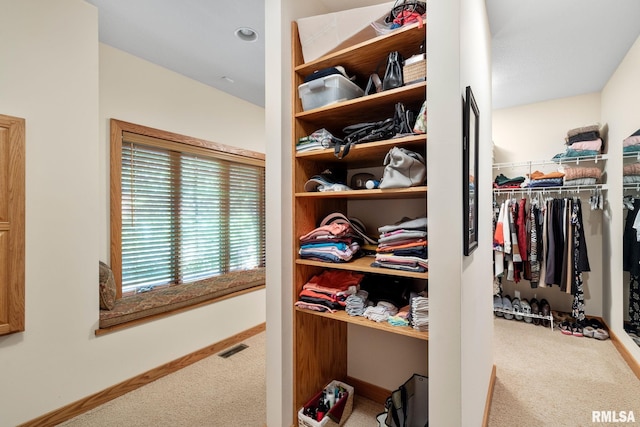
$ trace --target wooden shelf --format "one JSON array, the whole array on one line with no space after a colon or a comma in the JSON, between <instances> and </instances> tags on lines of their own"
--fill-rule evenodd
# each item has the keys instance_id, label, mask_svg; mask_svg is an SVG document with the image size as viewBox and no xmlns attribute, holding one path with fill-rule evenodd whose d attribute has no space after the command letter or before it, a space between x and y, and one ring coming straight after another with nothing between
<instances>
[{"instance_id":1,"label":"wooden shelf","mask_svg":"<svg viewBox=\"0 0 640 427\"><path fill-rule=\"evenodd\" d=\"M295 119L315 124L319 128L326 127L330 132L337 134L345 126L366 121L379 121L394 116L394 102L403 102L408 109L418 112L426 97L427 82L421 82L341 102L336 104L332 104L311 110L295 113Z\"/></svg>"},{"instance_id":2,"label":"wooden shelf","mask_svg":"<svg viewBox=\"0 0 640 427\"><path fill-rule=\"evenodd\" d=\"M397 189L383 189L361 190L338 191L326 192L303 192L295 193L296 198L332 199L396 199L400 198L404 199L425 197L428 190L428 186L417 186L415 187Z\"/></svg>"},{"instance_id":3,"label":"wooden shelf","mask_svg":"<svg viewBox=\"0 0 640 427\"><path fill-rule=\"evenodd\" d=\"M336 159L333 148L296 153L296 159L301 160L319 162L334 162L341 165L357 165L357 167L363 167L382 166L382 161L389 150L395 146L401 147L424 154L426 149L427 135L413 135L380 141L358 144L351 147L348 155L342 159Z\"/></svg>"},{"instance_id":4,"label":"wooden shelf","mask_svg":"<svg viewBox=\"0 0 640 427\"><path fill-rule=\"evenodd\" d=\"M383 331L391 333L428 341L429 337L428 331L419 331L407 326L394 326L386 322L378 322L359 316L350 316L344 311L338 311L334 313L312 311L296 307L296 311L310 315L319 316L343 322Z\"/></svg>"},{"instance_id":5,"label":"wooden shelf","mask_svg":"<svg viewBox=\"0 0 640 427\"><path fill-rule=\"evenodd\" d=\"M421 29L419 24L415 23L394 31L386 35L382 35L365 41L355 45L326 55L316 60L299 65L294 68L295 73L305 76L317 70L338 65L342 65L350 73L366 76L377 71L383 74L386 57L390 51L398 51L406 58L414 54L418 53L420 46L426 38L426 24Z\"/></svg>"},{"instance_id":6,"label":"wooden shelf","mask_svg":"<svg viewBox=\"0 0 640 427\"><path fill-rule=\"evenodd\" d=\"M365 256L346 263L333 263L304 259L296 259L296 264L328 268L331 269L335 269L355 271L365 273L377 274L400 277L404 277L420 279L428 279L428 272L414 272L376 267L372 267L370 264L374 261L374 257L370 256Z\"/></svg>"},{"instance_id":7,"label":"wooden shelf","mask_svg":"<svg viewBox=\"0 0 640 427\"><path fill-rule=\"evenodd\" d=\"M303 192L304 184L312 176L327 168L336 167L353 171L361 168L382 167L385 156L393 146L405 147L426 157L427 135L411 135L398 138L354 145L345 159L336 159L333 148L296 153L292 155L293 215L292 233L299 237L315 227L317 222L329 213L356 211L369 208L369 202L348 203L353 200L372 201L371 207L378 205L375 200L393 199L394 208L403 211L402 206L408 206L407 216L423 214L423 202L426 209L428 186L397 189L352 190L341 192ZM398 327L357 316L348 316L346 312L324 313L296 308L293 318L294 352L293 357L294 420L299 407L316 391L332 379L348 377L348 324L353 324L394 334L428 341L429 332L419 332L410 327ZM294 148L298 139L324 128L340 139L346 126L366 122L374 122L394 117L396 103L403 103L406 109L418 113L426 98L427 82L423 81L405 86L305 111L298 96L292 96L293 128L291 144ZM305 64L296 25L292 22L292 60L293 66L292 87L295 92L307 75L324 68L342 65L350 76L355 76L355 83L362 87L372 73L383 73L389 52L398 51L405 59L417 53L426 38L426 28L415 24L326 55ZM296 258L293 270L294 280L292 292L293 303L298 300L299 293L308 278L322 269L336 269L376 275L389 279L404 278L418 285L426 284L428 272L420 273L370 266L375 257L367 256L345 263L332 263ZM294 247L299 247L299 241L293 241Z\"/></svg>"}]
</instances>

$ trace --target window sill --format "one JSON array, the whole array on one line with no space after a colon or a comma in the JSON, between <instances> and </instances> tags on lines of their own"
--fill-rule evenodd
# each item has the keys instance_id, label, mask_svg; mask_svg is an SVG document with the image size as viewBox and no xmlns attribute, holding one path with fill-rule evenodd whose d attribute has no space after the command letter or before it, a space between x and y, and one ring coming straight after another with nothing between
<instances>
[{"instance_id":1,"label":"window sill","mask_svg":"<svg viewBox=\"0 0 640 427\"><path fill-rule=\"evenodd\" d=\"M113 310L100 310L100 317L99 328L95 332L96 336L105 334L202 306L257 290L265 288L265 268L249 271L235 272L193 283L170 287L126 297L117 300Z\"/></svg>"}]
</instances>

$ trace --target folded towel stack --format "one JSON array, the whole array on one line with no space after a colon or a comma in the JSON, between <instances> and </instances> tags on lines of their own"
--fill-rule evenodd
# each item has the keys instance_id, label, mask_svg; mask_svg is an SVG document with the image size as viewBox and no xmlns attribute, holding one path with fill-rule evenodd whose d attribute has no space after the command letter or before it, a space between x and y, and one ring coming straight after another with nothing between
<instances>
[{"instance_id":1,"label":"folded towel stack","mask_svg":"<svg viewBox=\"0 0 640 427\"><path fill-rule=\"evenodd\" d=\"M414 329L421 331L427 331L429 324L429 301L428 297L416 296L411 299L411 323Z\"/></svg>"}]
</instances>

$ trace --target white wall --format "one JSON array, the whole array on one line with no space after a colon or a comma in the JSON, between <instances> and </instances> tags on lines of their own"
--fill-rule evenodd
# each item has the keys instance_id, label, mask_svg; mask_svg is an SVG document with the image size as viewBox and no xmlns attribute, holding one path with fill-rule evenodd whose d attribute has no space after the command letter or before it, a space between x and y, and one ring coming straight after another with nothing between
<instances>
[{"instance_id":1,"label":"white wall","mask_svg":"<svg viewBox=\"0 0 640 427\"><path fill-rule=\"evenodd\" d=\"M493 140L495 144L495 163L549 160L556 154L562 153L566 148L564 139L568 130L579 127L597 123L606 124L601 117L600 93L592 93L578 96L553 100L493 111ZM587 315L602 316L602 307L605 271L603 244L603 218L606 218L607 211L590 211L588 203L588 193L583 193L583 219L591 271L583 274L585 291L585 310ZM567 312L571 311L573 296L560 291L558 286L531 288L529 281L514 282L503 280L503 293L513 298L518 291L520 298L548 299L551 309ZM522 176L530 172L528 166L511 167L493 171L492 177L501 173L508 177ZM559 169L556 165L533 166L532 171L537 169L547 172ZM605 182L613 176L609 171L611 163L607 161ZM611 144L607 143L604 150L608 150Z\"/></svg>"},{"instance_id":2,"label":"white wall","mask_svg":"<svg viewBox=\"0 0 640 427\"><path fill-rule=\"evenodd\" d=\"M264 153L266 149L265 124L265 109L203 84L104 44L99 44L100 58L100 132L99 149L100 153L101 209L101 259L108 262L109 240L109 120L113 118L171 132Z\"/></svg>"},{"instance_id":3,"label":"white wall","mask_svg":"<svg viewBox=\"0 0 640 427\"><path fill-rule=\"evenodd\" d=\"M622 326L628 299L628 274L622 275L622 233L624 221L622 205L622 187L620 183L622 178L622 140L640 128L640 118L638 114L638 99L640 99L640 81L638 77L640 70L640 38L638 38L601 92L602 120L609 124L610 158L608 165L610 172L610 180L618 185L611 185L609 190L610 218L609 227L605 228L605 243L610 261L610 281L603 299L603 307L605 318L609 325L638 362L640 362L640 348L624 333Z\"/></svg>"},{"instance_id":4,"label":"white wall","mask_svg":"<svg viewBox=\"0 0 640 427\"><path fill-rule=\"evenodd\" d=\"M509 108L493 110L493 141L495 145L494 151L496 163L509 162L519 162L533 160L550 160L554 155L564 151L566 133L570 129L600 122L600 93L592 93L583 95L530 104Z\"/></svg>"},{"instance_id":5,"label":"white wall","mask_svg":"<svg viewBox=\"0 0 640 427\"><path fill-rule=\"evenodd\" d=\"M26 118L26 332L0 337L0 377L5 387L0 388L0 426L10 426L25 422L265 321L265 291L252 292L238 299L225 301L97 338L93 334L98 324L97 261L108 253L107 193L107 117L113 117L184 134L264 151L264 114L262 110L108 48L99 48L97 10L82 0L59 0L55 2L0 0L0 57L3 63L0 78L0 113ZM244 139L228 131L215 129L222 124L248 129L251 138ZM112 68L113 64L123 68L127 77Z\"/></svg>"},{"instance_id":6,"label":"white wall","mask_svg":"<svg viewBox=\"0 0 640 427\"><path fill-rule=\"evenodd\" d=\"M489 231L492 226L491 208L492 200L488 184L491 176L491 157L492 153L491 140L492 131L491 112L492 99L491 82L491 40L485 2L481 0L461 0L460 81L460 94L470 85L480 113L480 139L478 180L480 189L478 198L479 220L478 232L479 242L478 248L468 257L463 257L461 288L461 332L462 423L463 426L480 426L482 422L493 363L493 316L491 312L492 300L492 236Z\"/></svg>"}]
</instances>

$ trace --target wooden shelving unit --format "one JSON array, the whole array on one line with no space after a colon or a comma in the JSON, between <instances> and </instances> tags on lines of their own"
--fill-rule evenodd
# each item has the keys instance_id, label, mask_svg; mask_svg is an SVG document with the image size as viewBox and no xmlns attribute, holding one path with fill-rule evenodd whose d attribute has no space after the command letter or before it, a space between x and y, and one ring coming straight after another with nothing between
<instances>
[{"instance_id":1,"label":"wooden shelving unit","mask_svg":"<svg viewBox=\"0 0 640 427\"><path fill-rule=\"evenodd\" d=\"M337 136L345 126L365 121L377 121L393 116L395 103L402 102L409 109L417 112L426 98L427 82L422 82L303 112L297 89L307 74L320 69L338 65L343 65L361 86L380 64L384 64L388 53L395 50L408 57L417 52L426 37L426 29L416 24L327 55L315 61L304 63L296 23L292 24L293 60L293 159L293 240L294 254L299 250L298 237L314 229L325 216L333 212L341 212L348 215L349 201L362 202L391 199L395 205L411 200L414 204L424 200L422 215L426 211L428 186L421 186L402 189L374 190L357 190L338 192L305 192L304 185L307 180L327 168L338 166L350 170L381 166L385 156L393 146L401 146L426 156L427 135L416 135L357 145L351 148L349 155L341 159L336 158L332 148L295 154L295 145L298 139L324 127ZM318 390L332 380L345 380L347 376L347 328L349 324L424 341L428 341L429 334L409 327L397 327L356 316L348 316L346 312L326 313L296 308L293 319L294 339L293 363L294 367L294 414ZM346 263L329 263L297 258L293 267L292 304L296 302L301 289L310 277L327 269L348 270L397 278L407 278L426 285L428 274L372 267L372 257L362 257ZM367 396L367 391L360 385L358 394ZM425 367L429 358L425 353Z\"/></svg>"}]
</instances>

